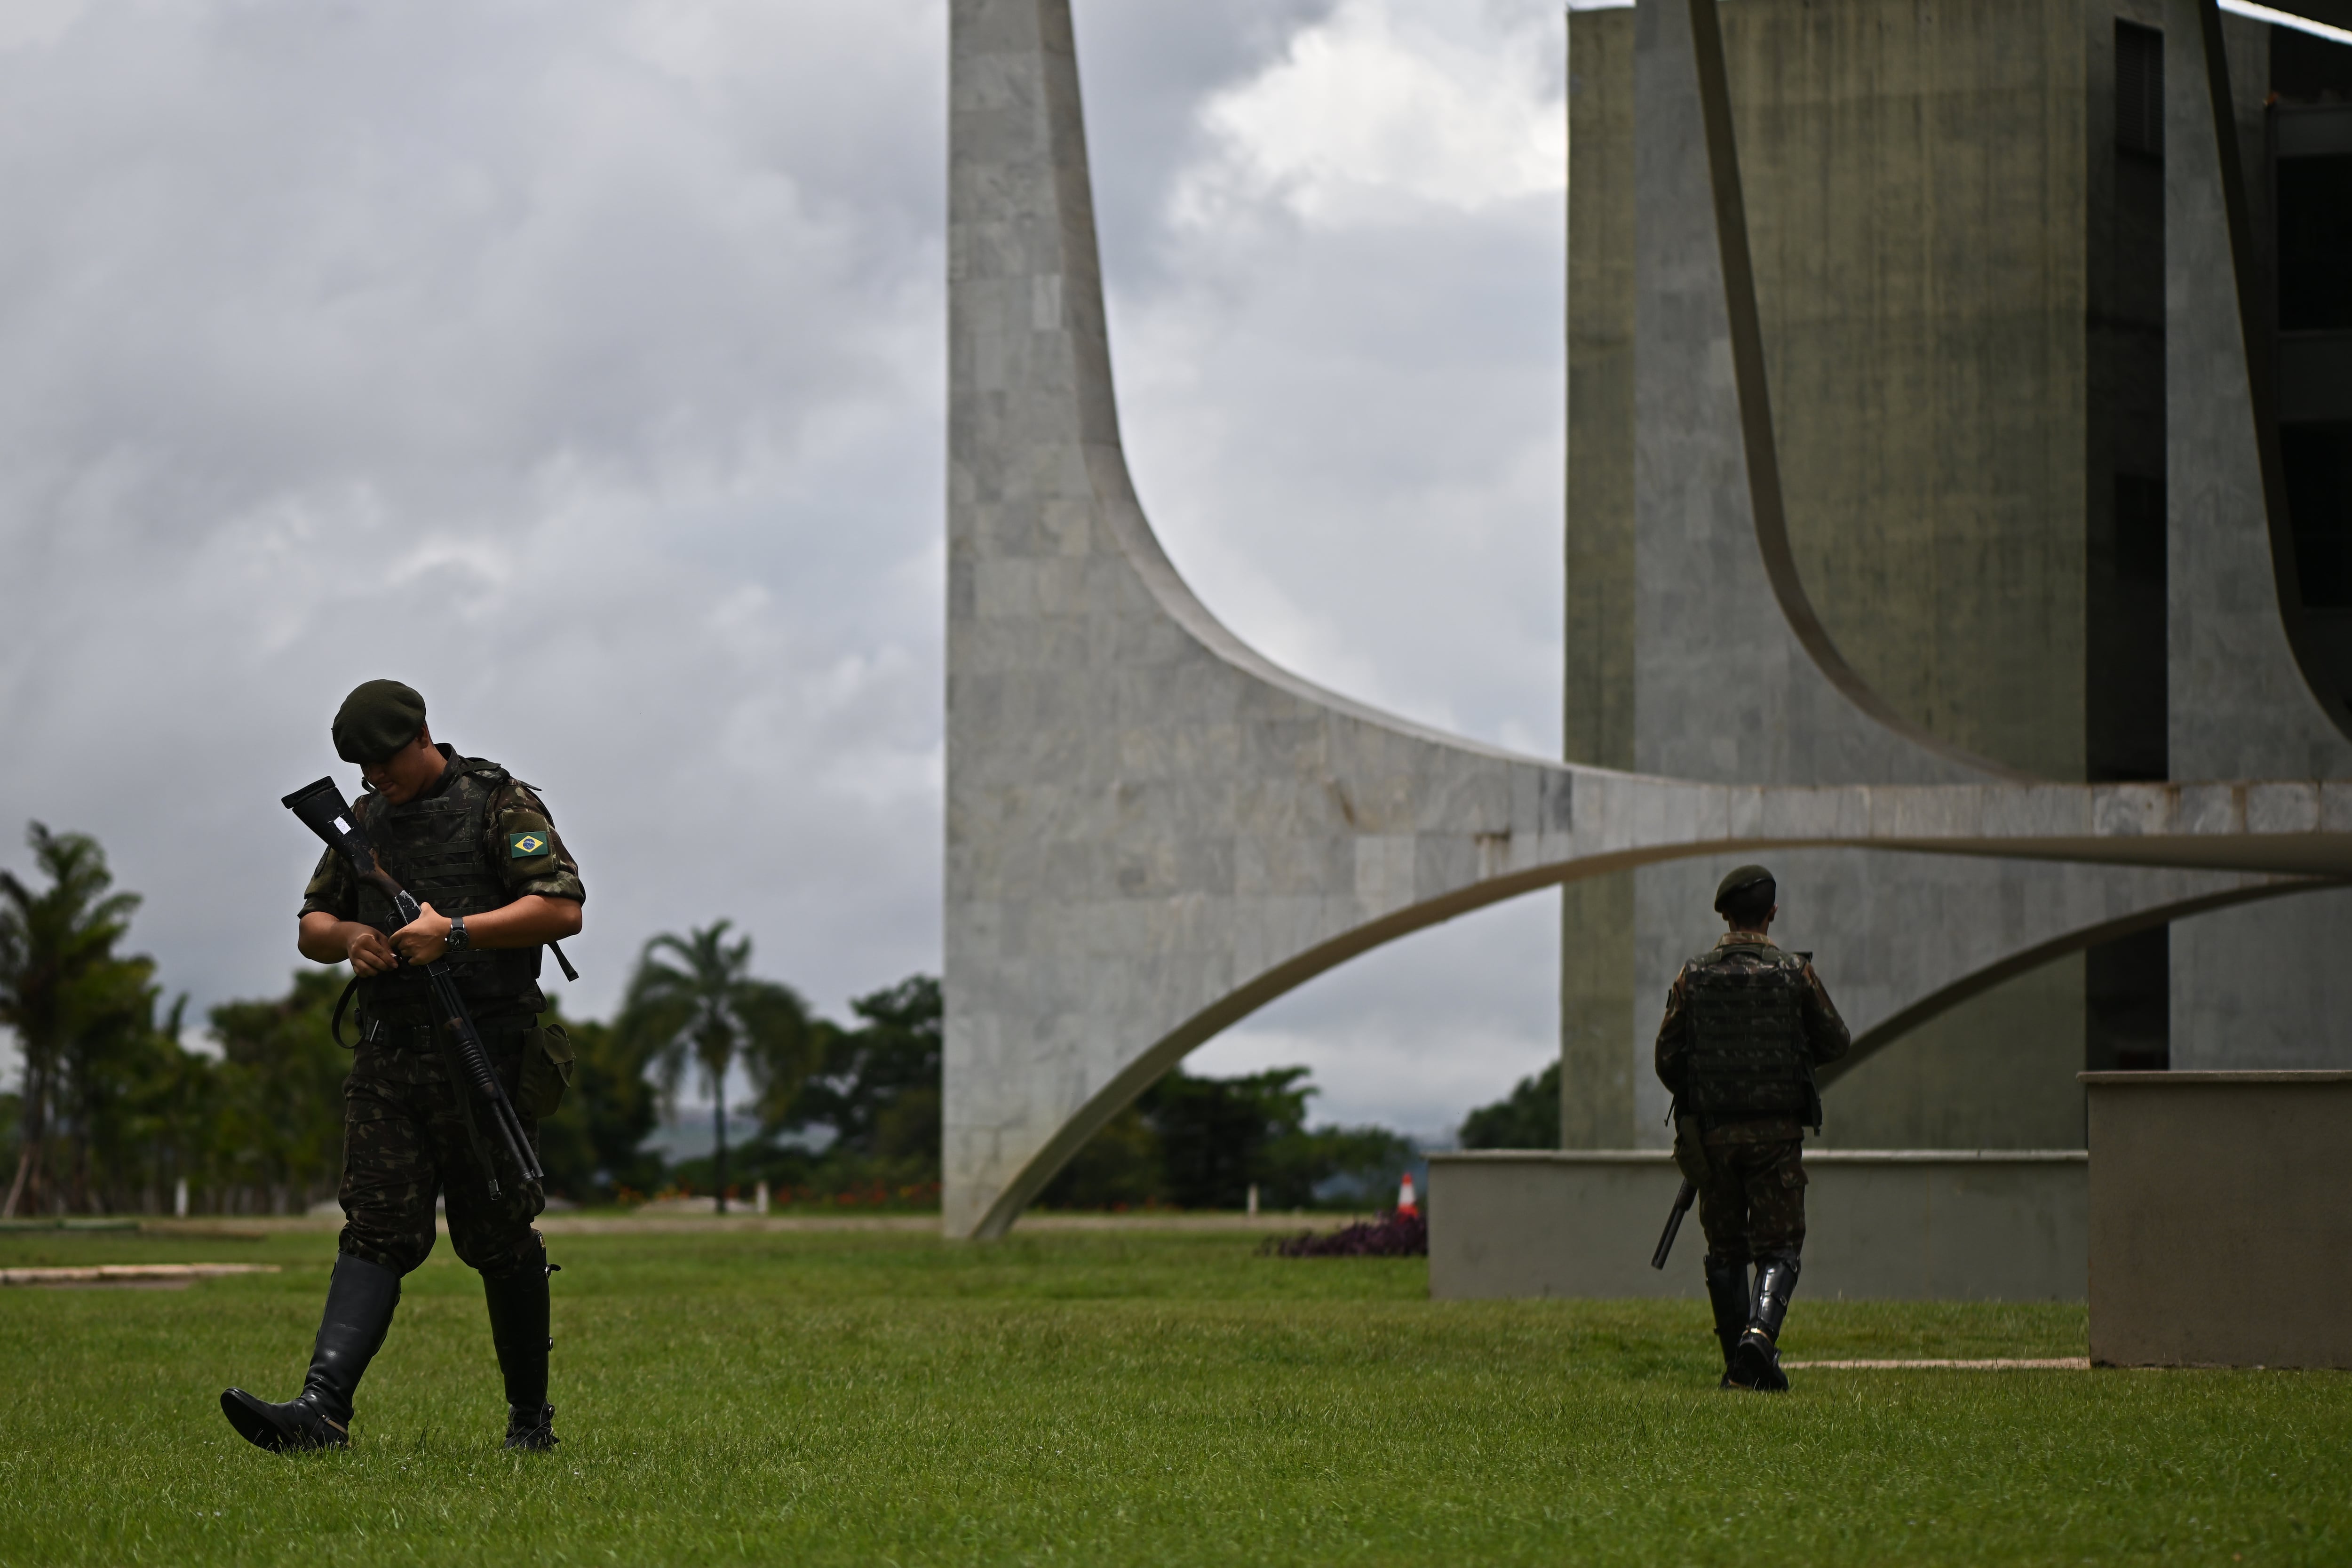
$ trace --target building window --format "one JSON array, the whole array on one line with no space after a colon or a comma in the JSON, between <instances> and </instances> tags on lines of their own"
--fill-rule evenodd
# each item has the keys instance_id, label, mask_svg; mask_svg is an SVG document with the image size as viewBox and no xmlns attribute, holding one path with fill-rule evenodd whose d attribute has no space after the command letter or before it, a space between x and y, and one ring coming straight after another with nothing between
<instances>
[{"instance_id":1,"label":"building window","mask_svg":"<svg viewBox=\"0 0 2352 1568\"><path fill-rule=\"evenodd\" d=\"M2121 582L2161 585L2166 582L2167 505L2164 479L2119 473L2115 479L2116 575Z\"/></svg>"},{"instance_id":2,"label":"building window","mask_svg":"<svg viewBox=\"0 0 2352 1568\"><path fill-rule=\"evenodd\" d=\"M2352 608L2352 423L2290 425L2281 429L2289 514L2294 540L2300 592L2304 605L2315 608Z\"/></svg>"},{"instance_id":3,"label":"building window","mask_svg":"<svg viewBox=\"0 0 2352 1568\"><path fill-rule=\"evenodd\" d=\"M2116 23L2116 145L2120 151L2161 160L2163 150L2163 37L2160 31L2120 20Z\"/></svg>"},{"instance_id":4,"label":"building window","mask_svg":"<svg viewBox=\"0 0 2352 1568\"><path fill-rule=\"evenodd\" d=\"M2281 157L2275 165L2279 284L2279 328L2284 331L2352 329L2352 154Z\"/></svg>"}]
</instances>

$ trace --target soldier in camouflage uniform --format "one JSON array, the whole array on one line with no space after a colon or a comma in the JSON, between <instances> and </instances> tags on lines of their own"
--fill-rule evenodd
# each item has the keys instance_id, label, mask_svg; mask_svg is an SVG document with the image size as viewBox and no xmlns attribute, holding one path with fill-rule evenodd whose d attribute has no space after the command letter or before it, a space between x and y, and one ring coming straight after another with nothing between
<instances>
[{"instance_id":1,"label":"soldier in camouflage uniform","mask_svg":"<svg viewBox=\"0 0 2352 1568\"><path fill-rule=\"evenodd\" d=\"M541 946L577 932L585 892L576 866L534 792L499 766L433 742L421 696L397 681L369 681L350 694L332 728L338 755L362 765L367 790L352 805L386 869L421 901L419 920L402 927L391 902L331 851L323 857L301 903L298 948L312 961L352 964L360 1037L346 1091L345 1166L340 1197L346 1217L310 1370L296 1400L275 1405L236 1388L223 1394L223 1409L243 1436L268 1449L345 1446L356 1385L388 1330L404 1276L424 1261L436 1242L436 1197L444 1198L454 1250L481 1275L509 1409L508 1447L542 1450L555 1444L548 1402L550 1265L533 1222L544 1205L541 1190L500 1161L496 1198L454 1090L421 966L444 957L535 1149L538 1117L552 1112L571 1058L559 1032L539 1028Z\"/></svg>"},{"instance_id":2,"label":"soldier in camouflage uniform","mask_svg":"<svg viewBox=\"0 0 2352 1568\"><path fill-rule=\"evenodd\" d=\"M1733 869L1719 885L1715 906L1730 928L1713 949L1686 962L1672 985L1655 1047L1655 1072L1675 1098L1675 1160L1696 1190L1707 1248L1704 1269L1725 1364L1721 1386L1769 1391L1787 1389L1776 1344L1797 1279L1805 1228L1801 1131L1822 1121L1813 1069L1847 1053L1851 1037L1811 964L1811 955L1780 950L1765 933L1777 912L1775 881L1765 867L1750 865Z\"/></svg>"}]
</instances>

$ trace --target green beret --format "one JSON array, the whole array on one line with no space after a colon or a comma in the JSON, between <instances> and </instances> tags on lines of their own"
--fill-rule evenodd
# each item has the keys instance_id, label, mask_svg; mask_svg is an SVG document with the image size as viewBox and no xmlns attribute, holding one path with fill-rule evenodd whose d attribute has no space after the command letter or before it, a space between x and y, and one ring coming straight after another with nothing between
<instances>
[{"instance_id":1,"label":"green beret","mask_svg":"<svg viewBox=\"0 0 2352 1568\"><path fill-rule=\"evenodd\" d=\"M425 700L415 689L397 680L377 679L362 683L346 697L332 723L332 738L337 755L345 761L366 765L383 762L415 739L426 718Z\"/></svg>"},{"instance_id":2,"label":"green beret","mask_svg":"<svg viewBox=\"0 0 2352 1568\"><path fill-rule=\"evenodd\" d=\"M1759 884L1771 884L1775 880L1769 870L1761 865L1747 864L1735 868L1724 877L1718 885L1714 908L1721 913L1727 901L1738 892Z\"/></svg>"}]
</instances>

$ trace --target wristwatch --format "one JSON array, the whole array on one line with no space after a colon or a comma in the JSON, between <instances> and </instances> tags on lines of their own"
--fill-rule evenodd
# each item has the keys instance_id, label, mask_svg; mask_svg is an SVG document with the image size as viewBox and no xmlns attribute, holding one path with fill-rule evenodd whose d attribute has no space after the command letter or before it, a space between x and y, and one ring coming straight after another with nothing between
<instances>
[{"instance_id":1,"label":"wristwatch","mask_svg":"<svg viewBox=\"0 0 2352 1568\"><path fill-rule=\"evenodd\" d=\"M469 944L463 914L451 916L449 928L445 940L446 948L451 952L462 951L467 948Z\"/></svg>"}]
</instances>

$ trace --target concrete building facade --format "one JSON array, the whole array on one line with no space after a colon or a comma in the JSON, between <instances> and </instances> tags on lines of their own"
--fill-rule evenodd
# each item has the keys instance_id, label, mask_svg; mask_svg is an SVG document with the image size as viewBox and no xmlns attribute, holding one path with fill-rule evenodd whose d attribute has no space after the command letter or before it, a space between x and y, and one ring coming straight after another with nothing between
<instances>
[{"instance_id":1,"label":"concrete building facade","mask_svg":"<svg viewBox=\"0 0 2352 1568\"><path fill-rule=\"evenodd\" d=\"M1845 1009L1867 1039L1893 1039L1998 978L2192 910L2308 895L2315 879L2352 879L2352 786L2294 773L2187 786L2036 776L1894 706L1843 656L1806 593L1783 500L1723 50L1712 0L1644 0L1635 37L1653 100L1635 136L1639 248L1632 423L1635 647L1659 616L1734 637L1744 689L1706 680L1726 648L1655 643L1623 701L1646 771L1518 755L1432 731L1303 682L1238 641L1192 595L1151 536L1120 450L1068 0L953 0L950 8L950 422L943 1223L951 1236L999 1235L1087 1138L1194 1047L1270 999L1369 948L1500 899L1654 868L1758 856L1823 857L1833 886L1874 897L1866 867L1885 860L1947 902L1933 922L1874 921L1859 900L1843 914L1881 982L1845 989ZM1675 684L1716 706L1642 736L1643 703ZM1651 555L1678 529L1677 574L1644 574L1644 521ZM1612 1089L1591 1085L1590 1126L1623 1125ZM1637 923L1634 952L1670 952Z\"/></svg>"},{"instance_id":2,"label":"concrete building facade","mask_svg":"<svg viewBox=\"0 0 2352 1568\"><path fill-rule=\"evenodd\" d=\"M1747 0L1570 15L1567 752L1572 761L1680 776L1797 783L1943 776L2139 781L2347 774L2345 689L2302 616L2281 486L2264 487L2263 369L2275 126L2273 35L2302 95L2316 99L2347 50L2184 1L2001 0L1956 10L1874 0ZM1902 1026L1880 1031L1829 1095L1832 1145L1922 1148L2080 1148L2083 1068L2326 1066L2352 1061L2334 951L2352 931L2352 894L2333 892L2159 921L1934 994L1927 948L2053 893L2076 870L1815 850L1779 857L1786 941L1817 952L1834 991ZM1668 1135L1648 1056L1660 999L1676 964L1720 928L1706 909L1717 862L1696 860L1578 883L1563 899L1562 1135L1569 1149L1659 1145ZM1718 51L1727 132L1712 155L1735 162L1746 279L1709 272L1711 213L1692 199L1702 73L1685 66L1691 16ZM1746 289L1754 312L1753 382L1693 403L1738 334L1696 318ZM1763 482L1727 457L1738 420L1767 422L1775 469ZM2308 479L2294 532L2324 541L2352 525ZM1820 675L1850 700L1806 704L1790 688ZM2113 900L2150 907L2117 873L2095 873ZM2324 332L2333 296L2305 304Z\"/></svg>"}]
</instances>

